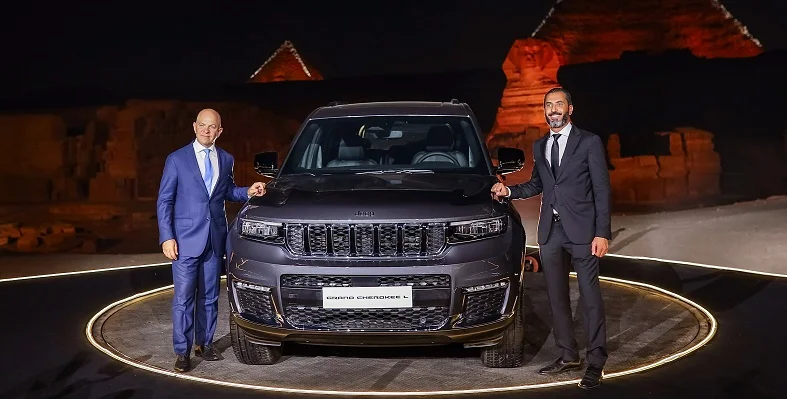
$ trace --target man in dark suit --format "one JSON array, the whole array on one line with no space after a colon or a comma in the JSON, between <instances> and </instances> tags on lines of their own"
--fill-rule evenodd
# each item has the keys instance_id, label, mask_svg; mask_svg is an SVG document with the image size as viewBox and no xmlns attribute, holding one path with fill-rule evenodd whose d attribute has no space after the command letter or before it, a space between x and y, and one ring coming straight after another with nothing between
<instances>
[{"instance_id":1,"label":"man in dark suit","mask_svg":"<svg viewBox=\"0 0 787 399\"><path fill-rule=\"evenodd\" d=\"M252 196L265 194L265 185L261 182L256 182L250 187L236 187L233 175L234 157L214 144L223 131L220 115L212 109L205 109L199 113L193 125L196 139L167 156L161 181L157 204L159 242L166 257L172 260L174 295L172 306L173 330L173 344L176 355L174 370L184 372L190 369L190 349L195 342L195 354L209 361L218 360L219 356L213 345L213 338L216 327L221 264L225 251L225 242L228 229L224 201L245 202Z\"/></svg>"},{"instance_id":2,"label":"man in dark suit","mask_svg":"<svg viewBox=\"0 0 787 399\"><path fill-rule=\"evenodd\" d=\"M540 374L554 374L581 368L581 363L573 328L569 291L569 270L564 258L564 252L568 253L577 276L581 295L582 315L587 341L586 359L588 366L579 387L592 388L600 384L607 355L604 305L599 286L599 259L607 253L611 230L610 204L611 190L604 146L599 136L580 129L571 123L573 108L570 94L563 88L554 88L547 93L544 101L545 117L550 129L550 134L536 141L533 150L535 163L530 181L509 187L497 182L492 188L492 198L509 197L513 199L523 199L542 194L538 234L540 253L553 320L553 327L556 344L562 353L556 361L540 370Z\"/></svg>"}]
</instances>

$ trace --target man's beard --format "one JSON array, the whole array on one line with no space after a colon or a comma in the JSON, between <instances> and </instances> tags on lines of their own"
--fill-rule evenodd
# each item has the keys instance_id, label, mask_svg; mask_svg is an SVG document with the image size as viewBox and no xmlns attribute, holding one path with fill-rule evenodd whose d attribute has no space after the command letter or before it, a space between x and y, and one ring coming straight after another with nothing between
<instances>
[{"instance_id":1,"label":"man's beard","mask_svg":"<svg viewBox=\"0 0 787 399\"><path fill-rule=\"evenodd\" d=\"M568 122L569 117L567 113L563 114L562 118L557 120L553 120L552 121L551 116L557 115L561 115L557 113L553 113L551 114L545 114L545 118L547 123L550 127L551 128L555 129L556 128L560 128L566 125Z\"/></svg>"}]
</instances>

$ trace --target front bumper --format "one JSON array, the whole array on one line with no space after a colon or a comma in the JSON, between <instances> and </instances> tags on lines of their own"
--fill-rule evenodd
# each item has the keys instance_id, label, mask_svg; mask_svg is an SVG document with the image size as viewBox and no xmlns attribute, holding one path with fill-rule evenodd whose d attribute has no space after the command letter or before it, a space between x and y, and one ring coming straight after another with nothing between
<instances>
[{"instance_id":1,"label":"front bumper","mask_svg":"<svg viewBox=\"0 0 787 399\"><path fill-rule=\"evenodd\" d=\"M370 260L331 258L318 259L293 257L282 247L242 239L233 234L228 241L227 284L232 319L251 339L265 345L277 345L285 341L332 345L410 346L461 343L467 346L488 346L498 343L505 329L512 321L520 293L525 265L523 250L524 237L509 230L509 234L450 247L438 258L395 258ZM355 308L324 309L322 287L356 287L411 286L412 306L381 309Z\"/></svg>"},{"instance_id":2,"label":"front bumper","mask_svg":"<svg viewBox=\"0 0 787 399\"><path fill-rule=\"evenodd\" d=\"M497 321L468 328L461 328L432 331L372 332L344 331L306 331L274 327L253 322L245 319L236 312L232 312L230 316L245 333L246 338L253 343L272 346L279 346L283 342L295 342L316 345L347 346L374 346L387 347L410 346L428 346L460 343L467 347L483 347L496 345L502 338L504 329L513 321L513 314Z\"/></svg>"}]
</instances>

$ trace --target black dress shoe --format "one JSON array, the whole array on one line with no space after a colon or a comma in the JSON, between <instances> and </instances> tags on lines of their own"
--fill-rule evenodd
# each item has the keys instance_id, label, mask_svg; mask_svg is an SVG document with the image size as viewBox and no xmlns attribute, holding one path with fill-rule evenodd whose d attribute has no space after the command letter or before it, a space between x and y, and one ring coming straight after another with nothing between
<instances>
[{"instance_id":1,"label":"black dress shoe","mask_svg":"<svg viewBox=\"0 0 787 399\"><path fill-rule=\"evenodd\" d=\"M585 374L582 379L578 384L580 388L587 389L591 389L596 387L600 385L603 377L603 369L598 367L592 366L588 366Z\"/></svg>"},{"instance_id":2,"label":"black dress shoe","mask_svg":"<svg viewBox=\"0 0 787 399\"><path fill-rule=\"evenodd\" d=\"M551 364L539 370L538 373L544 375L557 374L572 370L578 370L581 366L581 360L565 362L561 357Z\"/></svg>"},{"instance_id":3,"label":"black dress shoe","mask_svg":"<svg viewBox=\"0 0 787 399\"><path fill-rule=\"evenodd\" d=\"M187 356L181 355L177 355L174 367L175 371L181 372L185 372L189 370L190 368L190 358Z\"/></svg>"},{"instance_id":4,"label":"black dress shoe","mask_svg":"<svg viewBox=\"0 0 787 399\"><path fill-rule=\"evenodd\" d=\"M195 349L195 354L203 359L207 361L213 361L220 360L218 353L215 349L213 345L205 345L204 347L196 346Z\"/></svg>"}]
</instances>

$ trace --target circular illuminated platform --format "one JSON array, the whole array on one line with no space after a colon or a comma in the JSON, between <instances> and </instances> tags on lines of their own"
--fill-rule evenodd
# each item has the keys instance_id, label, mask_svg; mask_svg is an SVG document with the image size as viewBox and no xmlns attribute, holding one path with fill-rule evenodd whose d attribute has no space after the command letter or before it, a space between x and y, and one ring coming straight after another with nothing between
<instances>
[{"instance_id":1,"label":"circular illuminated platform","mask_svg":"<svg viewBox=\"0 0 787 399\"><path fill-rule=\"evenodd\" d=\"M528 273L526 277L526 355L523 367L506 369L488 368L482 365L477 349L465 349L460 346L405 348L352 348L285 345L282 359L274 365L254 366L238 363L230 344L226 290L223 281L215 346L221 351L222 361L208 362L192 356L192 370L184 374L173 372L174 358L171 335L171 303L173 292L170 286L137 295L107 306L88 323L86 333L92 344L113 358L148 371L205 383L268 391L302 393L353 395L400 395L449 394L512 391L576 383L582 378L582 370L555 376L538 375L537 370L557 357L550 327L550 319L542 274ZM608 379L643 371L673 361L699 348L710 340L716 329L716 322L710 313L686 299L656 287L602 277L601 285L606 307L609 358L604 372ZM571 289L577 339L581 347L584 340L581 317L576 312L579 296L576 280L571 278Z\"/></svg>"}]
</instances>

